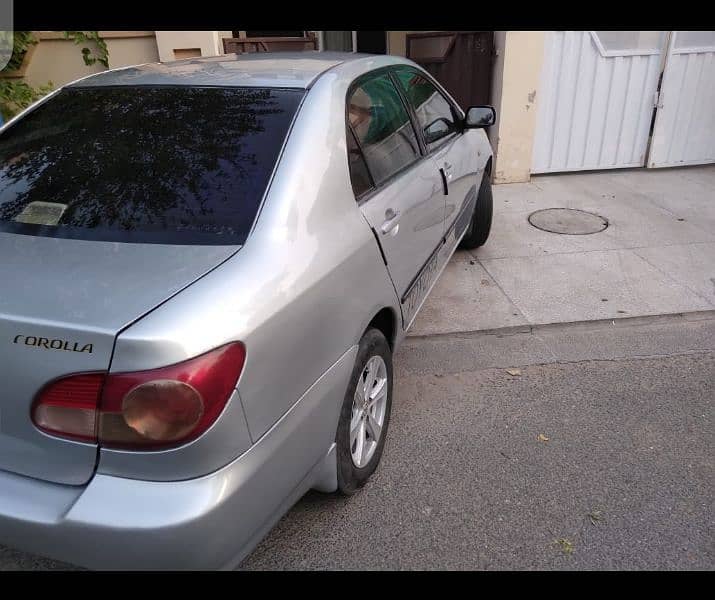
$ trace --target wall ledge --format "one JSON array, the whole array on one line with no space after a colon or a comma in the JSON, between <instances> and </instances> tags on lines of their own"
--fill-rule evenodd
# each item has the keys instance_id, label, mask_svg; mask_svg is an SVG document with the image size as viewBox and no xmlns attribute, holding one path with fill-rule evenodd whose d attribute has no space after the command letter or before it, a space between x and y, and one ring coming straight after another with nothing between
<instances>
[{"instance_id":1,"label":"wall ledge","mask_svg":"<svg viewBox=\"0 0 715 600\"><path fill-rule=\"evenodd\" d=\"M98 31L101 38L108 39L134 38L155 37L155 31ZM61 31L34 31L33 33L38 40L65 40L64 33Z\"/></svg>"}]
</instances>

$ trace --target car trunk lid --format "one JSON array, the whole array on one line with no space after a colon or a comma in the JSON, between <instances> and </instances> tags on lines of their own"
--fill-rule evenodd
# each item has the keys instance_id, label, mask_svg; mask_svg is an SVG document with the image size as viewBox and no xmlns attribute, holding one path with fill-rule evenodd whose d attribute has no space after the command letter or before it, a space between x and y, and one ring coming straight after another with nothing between
<instances>
[{"instance_id":1,"label":"car trunk lid","mask_svg":"<svg viewBox=\"0 0 715 600\"><path fill-rule=\"evenodd\" d=\"M0 392L0 469L54 482L81 485L93 475L97 458L96 444L61 439L41 432L31 422L31 406L39 391L52 380L70 374L109 370L115 337L119 332L232 255L239 246L137 244L38 237L0 232L0 287L0 379L4 383Z\"/></svg>"}]
</instances>

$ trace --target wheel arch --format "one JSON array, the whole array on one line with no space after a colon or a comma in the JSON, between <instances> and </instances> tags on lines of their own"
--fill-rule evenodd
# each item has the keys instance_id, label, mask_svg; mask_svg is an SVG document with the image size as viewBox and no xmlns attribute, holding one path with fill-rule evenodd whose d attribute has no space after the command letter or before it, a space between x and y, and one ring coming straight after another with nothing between
<instances>
[{"instance_id":1,"label":"wheel arch","mask_svg":"<svg viewBox=\"0 0 715 600\"><path fill-rule=\"evenodd\" d=\"M371 319L362 334L370 328L375 328L382 332L387 340L391 350L395 350L395 345L397 333L397 316L391 307L382 307Z\"/></svg>"}]
</instances>

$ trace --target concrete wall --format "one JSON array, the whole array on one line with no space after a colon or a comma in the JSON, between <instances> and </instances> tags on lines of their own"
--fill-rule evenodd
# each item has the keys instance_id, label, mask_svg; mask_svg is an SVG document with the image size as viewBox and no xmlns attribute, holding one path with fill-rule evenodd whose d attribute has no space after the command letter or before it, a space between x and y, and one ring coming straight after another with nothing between
<instances>
[{"instance_id":1,"label":"concrete wall","mask_svg":"<svg viewBox=\"0 0 715 600\"><path fill-rule=\"evenodd\" d=\"M538 100L538 88L544 52L544 31L496 31L494 38L495 49L497 54L493 70L491 103L497 110L497 123L487 132L495 154L494 183L529 181L536 122L536 104ZM388 31L388 53L396 55L406 56L406 36L409 31Z\"/></svg>"},{"instance_id":2,"label":"concrete wall","mask_svg":"<svg viewBox=\"0 0 715 600\"><path fill-rule=\"evenodd\" d=\"M75 45L73 41L64 39L62 32L36 32L35 35L39 42L31 48L21 71L24 81L36 88L51 81L55 88L81 77L104 70L103 65L96 63L92 66L85 65L81 53L82 45ZM136 32L100 31L108 46L110 68L158 61L158 54L154 32L134 31Z\"/></svg>"},{"instance_id":3,"label":"concrete wall","mask_svg":"<svg viewBox=\"0 0 715 600\"><path fill-rule=\"evenodd\" d=\"M388 45L387 50L388 54L406 57L406 35L409 33L415 33L417 32L403 31L388 31L387 40Z\"/></svg>"},{"instance_id":4,"label":"concrete wall","mask_svg":"<svg viewBox=\"0 0 715 600\"><path fill-rule=\"evenodd\" d=\"M504 55L504 49L506 41L506 31L495 31L494 35L495 59L493 67L490 104L495 107L499 107L501 103L503 79ZM497 113L495 125L488 129L487 132L493 150L496 154L497 142L497 134L501 116L499 110Z\"/></svg>"},{"instance_id":5,"label":"concrete wall","mask_svg":"<svg viewBox=\"0 0 715 600\"><path fill-rule=\"evenodd\" d=\"M500 51L494 73L492 98L498 115L498 122L489 134L495 152L494 183L524 182L529 181L536 124L537 106L539 95L538 89L544 53L544 31L505 31L499 38L497 47Z\"/></svg>"},{"instance_id":6,"label":"concrete wall","mask_svg":"<svg viewBox=\"0 0 715 600\"><path fill-rule=\"evenodd\" d=\"M190 56L194 50L197 56L214 56L223 54L222 34L229 34L225 36L230 38L230 32L208 31L156 31L156 39L160 61L165 62Z\"/></svg>"}]
</instances>

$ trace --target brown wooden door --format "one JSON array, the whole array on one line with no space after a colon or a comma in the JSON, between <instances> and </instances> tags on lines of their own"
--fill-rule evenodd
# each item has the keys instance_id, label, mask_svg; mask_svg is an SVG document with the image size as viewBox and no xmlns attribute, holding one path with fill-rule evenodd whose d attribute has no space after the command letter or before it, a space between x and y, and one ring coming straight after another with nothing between
<instances>
[{"instance_id":1,"label":"brown wooden door","mask_svg":"<svg viewBox=\"0 0 715 600\"><path fill-rule=\"evenodd\" d=\"M407 56L421 66L441 83L460 105L464 110L471 105L490 104L493 60L493 31L471 31L467 32L436 32L407 34Z\"/></svg>"}]
</instances>

